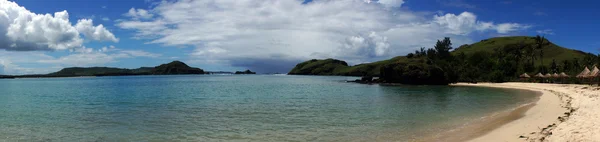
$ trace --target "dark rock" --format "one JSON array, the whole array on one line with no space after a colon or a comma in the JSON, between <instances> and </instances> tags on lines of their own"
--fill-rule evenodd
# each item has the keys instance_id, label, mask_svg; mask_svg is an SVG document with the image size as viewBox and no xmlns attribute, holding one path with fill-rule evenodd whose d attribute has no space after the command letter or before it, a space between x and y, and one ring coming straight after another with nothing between
<instances>
[{"instance_id":1,"label":"dark rock","mask_svg":"<svg viewBox=\"0 0 600 142\"><path fill-rule=\"evenodd\" d=\"M360 81L365 82L372 82L373 81L373 77L371 76L363 76Z\"/></svg>"},{"instance_id":2,"label":"dark rock","mask_svg":"<svg viewBox=\"0 0 600 142\"><path fill-rule=\"evenodd\" d=\"M236 71L235 74L256 74L256 72L253 72L249 70L245 70L247 71Z\"/></svg>"}]
</instances>

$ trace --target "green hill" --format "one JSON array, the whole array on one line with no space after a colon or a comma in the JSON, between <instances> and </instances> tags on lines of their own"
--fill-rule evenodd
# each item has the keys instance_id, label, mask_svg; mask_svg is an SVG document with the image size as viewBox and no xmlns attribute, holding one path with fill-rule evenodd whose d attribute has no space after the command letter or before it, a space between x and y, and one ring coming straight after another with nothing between
<instances>
[{"instance_id":1,"label":"green hill","mask_svg":"<svg viewBox=\"0 0 600 142\"><path fill-rule=\"evenodd\" d=\"M453 54L465 53L467 55L471 55L477 52L484 52L491 53L498 49L506 47L510 45L521 44L528 46L534 46L535 42L534 37L522 36L515 36L511 37L497 37L484 40L473 44L460 46L453 51ZM545 66L549 66L553 59L560 63L564 60L573 60L573 58L584 59L588 55L595 56L592 54L559 46L555 44L548 40L544 40L549 44L543 47L544 54L543 61ZM539 66L541 63L539 60L540 57L536 57L535 62L534 61L535 66Z\"/></svg>"},{"instance_id":2,"label":"green hill","mask_svg":"<svg viewBox=\"0 0 600 142\"><path fill-rule=\"evenodd\" d=\"M202 69L190 67L184 63L179 61L174 61L168 64L164 64L154 67L143 67L135 69L112 68L110 67L88 67L90 68L77 67L65 68L57 72L52 73L45 75L25 75L21 77L61 77L84 76L112 76L135 75L160 75L183 74L206 74Z\"/></svg>"},{"instance_id":3,"label":"green hill","mask_svg":"<svg viewBox=\"0 0 600 142\"><path fill-rule=\"evenodd\" d=\"M159 75L178 74L205 74L204 70L197 68L190 67L186 64L180 61L173 61L173 62L166 64L162 64L153 68L150 73L150 74Z\"/></svg>"},{"instance_id":4,"label":"green hill","mask_svg":"<svg viewBox=\"0 0 600 142\"><path fill-rule=\"evenodd\" d=\"M122 74L120 75L128 74L132 74L131 70L127 69L118 68L102 67L91 67L87 68L79 67L72 67L70 68L65 68L57 72L51 73L47 75L50 76L93 76L111 74Z\"/></svg>"},{"instance_id":5,"label":"green hill","mask_svg":"<svg viewBox=\"0 0 600 142\"><path fill-rule=\"evenodd\" d=\"M383 66L388 64L407 61L407 56L398 56L391 59L368 63L351 66L348 66L346 62L335 59L328 59L320 60L314 59L297 64L289 73L293 75L330 75L353 76L380 76L380 71ZM482 40L479 42L467 45L462 45L451 52L452 55L457 56L464 54L464 56L469 57L475 54L487 55L498 54L495 52L501 52L507 48L513 47L518 45L523 47L532 48L536 46L535 37L521 36L515 36L513 37L498 37ZM543 46L544 55L542 59L545 66L549 67L554 59L556 64L561 64L565 61L574 61L576 58L582 65L586 65L584 59L587 55L589 59L595 55L580 51L566 48L556 45L546 39L545 41L548 45ZM537 68L541 63L538 51L536 50L531 53L535 55L534 59L530 59L530 57L522 57L521 62L533 63L534 72L530 70L530 73L537 72ZM579 69L579 66L577 68L567 72L572 73ZM513 56L509 54L505 54L501 56ZM518 51L522 53L526 51ZM500 59L500 57L496 57L495 58Z\"/></svg>"}]
</instances>

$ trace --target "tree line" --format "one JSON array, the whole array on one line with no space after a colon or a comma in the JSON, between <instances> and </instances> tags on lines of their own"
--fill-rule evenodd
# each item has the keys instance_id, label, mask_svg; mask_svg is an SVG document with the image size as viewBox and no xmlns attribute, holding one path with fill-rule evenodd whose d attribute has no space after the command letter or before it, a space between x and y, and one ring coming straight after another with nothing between
<instances>
[{"instance_id":1,"label":"tree line","mask_svg":"<svg viewBox=\"0 0 600 142\"><path fill-rule=\"evenodd\" d=\"M577 57L570 59L558 61L554 59L547 66L544 62L545 59L550 59L545 54L550 43L545 37L539 35L533 38L535 42L533 44L522 41L516 43L508 44L501 48L495 48L492 52L486 51L482 51L466 54L463 52L450 52L453 48L452 43L449 37L437 41L433 48L422 48L406 55L408 60L386 65L382 67L380 72L382 81L412 84L445 84L457 82L498 82L513 81L517 80L519 75L523 73L528 73L532 75L536 73L557 73L564 72L573 76L582 71L585 66L590 67L600 64L600 55L595 55L587 53L581 59Z\"/></svg>"}]
</instances>

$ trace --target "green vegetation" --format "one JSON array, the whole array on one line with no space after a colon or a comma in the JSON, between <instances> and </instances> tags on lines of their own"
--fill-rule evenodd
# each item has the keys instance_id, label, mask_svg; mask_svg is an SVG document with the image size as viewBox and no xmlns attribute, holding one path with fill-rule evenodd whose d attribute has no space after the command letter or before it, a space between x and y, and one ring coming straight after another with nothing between
<instances>
[{"instance_id":1,"label":"green vegetation","mask_svg":"<svg viewBox=\"0 0 600 142\"><path fill-rule=\"evenodd\" d=\"M57 72L47 74L37 75L32 75L10 76L0 76L0 78L15 78L48 77L67 77L90 76L116 76L139 75L162 75L185 74L206 74L202 69L190 67L184 63L180 61L174 61L168 64L164 64L154 67L143 67L135 69L112 68L108 67L88 67L90 68L77 67L65 68Z\"/></svg>"},{"instance_id":2,"label":"green vegetation","mask_svg":"<svg viewBox=\"0 0 600 142\"><path fill-rule=\"evenodd\" d=\"M246 71L236 71L235 74L256 74L256 72L253 72L249 70L244 70Z\"/></svg>"},{"instance_id":3,"label":"green vegetation","mask_svg":"<svg viewBox=\"0 0 600 142\"><path fill-rule=\"evenodd\" d=\"M296 75L294 74L303 75L341 75L337 73L343 72L340 70L347 68L348 64L344 61L334 59L330 59L320 60L313 59L308 61L297 64L295 68L291 70L288 74L291 74Z\"/></svg>"},{"instance_id":4,"label":"green vegetation","mask_svg":"<svg viewBox=\"0 0 600 142\"><path fill-rule=\"evenodd\" d=\"M453 48L449 37L437 42L434 48L427 49L423 48L405 56L400 56L387 60L352 66L348 66L346 62L333 59L319 60L315 59L298 64L289 74L302 75L331 75L354 76L381 76L380 82L415 84L445 84L459 81L464 82L479 82L484 81L499 82L516 80L519 74L526 73L532 75L539 72L544 73L557 73L564 72L572 76L576 75L586 66L590 67L600 63L600 55L595 55L576 50L564 48L554 44L543 37L538 36L534 37L517 36L513 37L499 37L487 39L473 44L460 46L451 52Z\"/></svg>"},{"instance_id":5,"label":"green vegetation","mask_svg":"<svg viewBox=\"0 0 600 142\"><path fill-rule=\"evenodd\" d=\"M93 67L87 68L77 67L73 67L71 68L65 68L57 72L56 72L48 74L46 75L55 77L72 76L92 76L105 75L109 74L118 75L133 74L131 70L127 69L118 68L100 67Z\"/></svg>"},{"instance_id":6,"label":"green vegetation","mask_svg":"<svg viewBox=\"0 0 600 142\"><path fill-rule=\"evenodd\" d=\"M163 64L155 67L150 71L150 74L157 75L161 75L180 74L205 74L204 70L198 68L194 68L190 67L186 64L180 61L174 61L172 62L167 64Z\"/></svg>"}]
</instances>

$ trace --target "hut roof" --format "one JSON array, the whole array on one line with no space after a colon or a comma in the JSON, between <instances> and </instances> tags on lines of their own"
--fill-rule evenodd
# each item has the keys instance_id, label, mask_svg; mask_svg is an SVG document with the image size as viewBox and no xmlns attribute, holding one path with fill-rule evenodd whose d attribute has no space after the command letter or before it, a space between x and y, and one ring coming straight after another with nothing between
<instances>
[{"instance_id":1,"label":"hut roof","mask_svg":"<svg viewBox=\"0 0 600 142\"><path fill-rule=\"evenodd\" d=\"M521 74L519 77L522 78L530 78L530 76L526 73Z\"/></svg>"},{"instance_id":2,"label":"hut roof","mask_svg":"<svg viewBox=\"0 0 600 142\"><path fill-rule=\"evenodd\" d=\"M536 77L544 77L544 75L540 73L539 73L534 76Z\"/></svg>"},{"instance_id":3,"label":"hut roof","mask_svg":"<svg viewBox=\"0 0 600 142\"><path fill-rule=\"evenodd\" d=\"M558 75L561 77L570 77L570 76L563 72L562 72Z\"/></svg>"},{"instance_id":4,"label":"hut roof","mask_svg":"<svg viewBox=\"0 0 600 142\"><path fill-rule=\"evenodd\" d=\"M552 74L548 73L545 75L543 76L547 78L553 77L552 76Z\"/></svg>"},{"instance_id":5,"label":"hut roof","mask_svg":"<svg viewBox=\"0 0 600 142\"><path fill-rule=\"evenodd\" d=\"M557 78L560 77L560 75L556 73L552 74L552 78L553 77Z\"/></svg>"},{"instance_id":6,"label":"hut roof","mask_svg":"<svg viewBox=\"0 0 600 142\"><path fill-rule=\"evenodd\" d=\"M588 77L596 77L600 75L600 71L595 65L593 69L587 76Z\"/></svg>"},{"instance_id":7,"label":"hut roof","mask_svg":"<svg viewBox=\"0 0 600 142\"><path fill-rule=\"evenodd\" d=\"M576 76L577 77L586 77L590 72L590 71L586 66L585 68L581 73Z\"/></svg>"}]
</instances>

